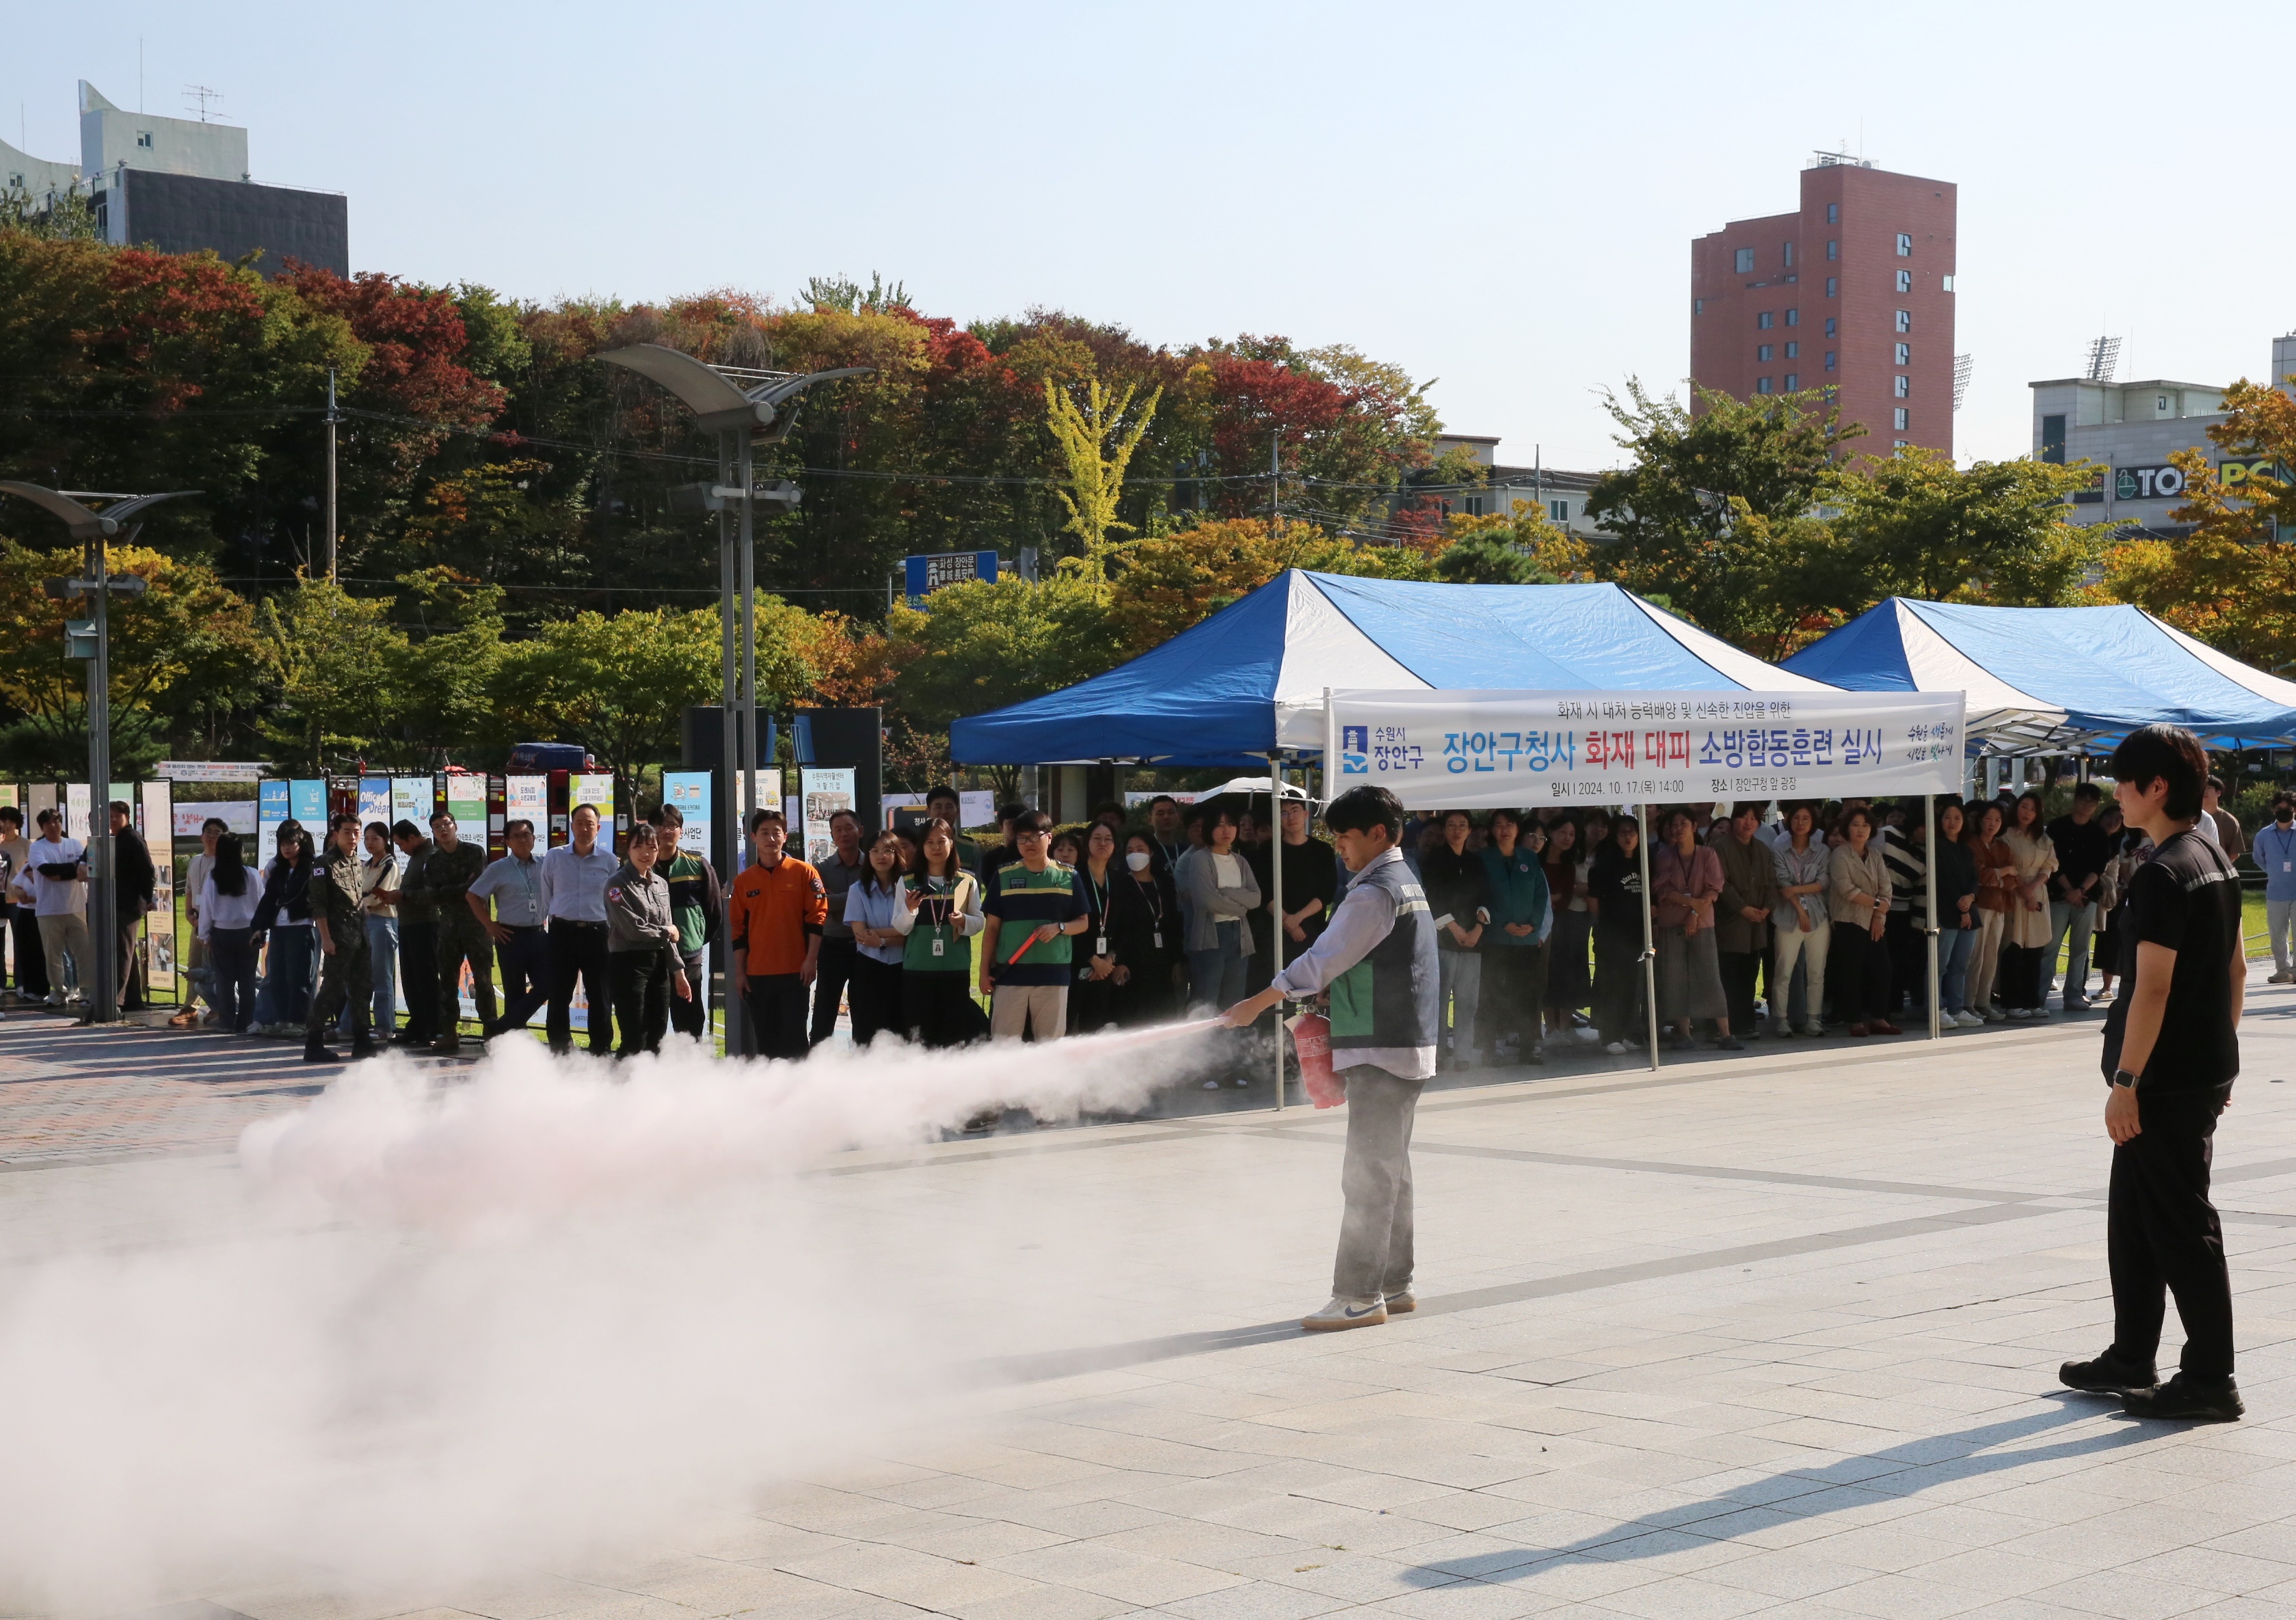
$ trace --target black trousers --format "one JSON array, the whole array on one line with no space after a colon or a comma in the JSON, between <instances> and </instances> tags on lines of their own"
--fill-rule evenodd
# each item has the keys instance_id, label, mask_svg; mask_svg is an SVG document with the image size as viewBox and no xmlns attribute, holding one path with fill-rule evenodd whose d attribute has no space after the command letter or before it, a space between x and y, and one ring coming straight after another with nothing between
<instances>
[{"instance_id":1,"label":"black trousers","mask_svg":"<svg viewBox=\"0 0 2296 1620\"><path fill-rule=\"evenodd\" d=\"M671 974L676 963L676 953L665 945L652 949L609 953L610 972L613 986L613 1007L621 1038L615 1056L627 1060L642 1052L659 1052L668 1024Z\"/></svg>"},{"instance_id":2,"label":"black trousers","mask_svg":"<svg viewBox=\"0 0 2296 1620\"><path fill-rule=\"evenodd\" d=\"M964 1044L988 1035L986 1021L970 994L969 973L960 970L904 970L902 977L902 1023L912 1039L930 1048L947 1048Z\"/></svg>"},{"instance_id":3,"label":"black trousers","mask_svg":"<svg viewBox=\"0 0 2296 1620\"><path fill-rule=\"evenodd\" d=\"M1928 1005L1925 986L1928 982L1927 935L1915 925L1911 912L1892 912L1888 917L1883 943L1891 968L1891 986L1889 1003L1893 1011L1901 1001L1908 998L1914 1010L1924 1013Z\"/></svg>"},{"instance_id":4,"label":"black trousers","mask_svg":"<svg viewBox=\"0 0 2296 1620\"><path fill-rule=\"evenodd\" d=\"M2234 1366L2232 1302L2221 1223L2209 1195L2216 1109L2210 1102L2140 1099L2141 1133L2114 1150L2108 1199L2108 1253L2115 1313L2114 1354L2138 1367L2154 1366L2166 1310L2164 1294L2173 1295L2185 1337L2179 1367L2196 1379L2217 1379L2231 1375Z\"/></svg>"},{"instance_id":5,"label":"black trousers","mask_svg":"<svg viewBox=\"0 0 2296 1620\"><path fill-rule=\"evenodd\" d=\"M902 981L905 970L899 964L888 964L864 954L856 953L849 994L851 1016L851 1036L856 1045L865 1045L880 1032L891 1032L898 1035L902 1028Z\"/></svg>"},{"instance_id":6,"label":"black trousers","mask_svg":"<svg viewBox=\"0 0 2296 1620\"><path fill-rule=\"evenodd\" d=\"M1718 951L1718 961L1731 1033L1741 1038L1757 1030L1755 1010L1757 984L1766 952L1743 953Z\"/></svg>"},{"instance_id":7,"label":"black trousers","mask_svg":"<svg viewBox=\"0 0 2296 1620\"><path fill-rule=\"evenodd\" d=\"M827 1039L833 1032L840 1003L854 977L859 956L857 945L850 939L839 940L824 937L820 945L814 986L809 1043L816 1045Z\"/></svg>"},{"instance_id":8,"label":"black trousers","mask_svg":"<svg viewBox=\"0 0 2296 1620\"><path fill-rule=\"evenodd\" d=\"M51 992L46 972L45 948L41 940L35 911L29 904L12 906L11 926L15 960L15 986L20 995L27 999L45 999Z\"/></svg>"},{"instance_id":9,"label":"black trousers","mask_svg":"<svg viewBox=\"0 0 2296 1620\"><path fill-rule=\"evenodd\" d=\"M607 1055L612 1046L612 992L609 970L608 932L606 924L554 918L547 933L550 983L546 1034L552 1051L562 1052L571 1050L570 1005L578 975L587 1004L588 1051L596 1055Z\"/></svg>"},{"instance_id":10,"label":"black trousers","mask_svg":"<svg viewBox=\"0 0 2296 1620\"><path fill-rule=\"evenodd\" d=\"M745 1004L758 1055L768 1058L801 1059L808 1052L807 986L797 973L749 977Z\"/></svg>"},{"instance_id":11,"label":"black trousers","mask_svg":"<svg viewBox=\"0 0 2296 1620\"><path fill-rule=\"evenodd\" d=\"M217 1014L219 1027L231 1034L243 1034L252 1022L256 993L257 949L252 944L252 929L212 928L209 936L210 1002Z\"/></svg>"},{"instance_id":12,"label":"black trousers","mask_svg":"<svg viewBox=\"0 0 2296 1620\"><path fill-rule=\"evenodd\" d=\"M1866 1024L1887 1018L1891 1006L1890 960L1883 944L1872 937L1869 924L1833 922L1825 978L1828 994L1837 1014L1849 1023Z\"/></svg>"},{"instance_id":13,"label":"black trousers","mask_svg":"<svg viewBox=\"0 0 2296 1620\"><path fill-rule=\"evenodd\" d=\"M486 1028L489 1036L524 1028L534 1013L549 1002L553 980L550 970L548 937L540 926L508 927L509 937L496 945L504 1003L501 1018Z\"/></svg>"},{"instance_id":14,"label":"black trousers","mask_svg":"<svg viewBox=\"0 0 2296 1620\"><path fill-rule=\"evenodd\" d=\"M1605 1043L1644 1040L1647 1036L1645 976L1641 959L1644 943L1638 920L1633 928L1607 929L1598 924L1595 935L1595 975L1593 995L1597 1027Z\"/></svg>"},{"instance_id":15,"label":"black trousers","mask_svg":"<svg viewBox=\"0 0 2296 1620\"><path fill-rule=\"evenodd\" d=\"M437 1038L438 988L435 920L402 918L399 938L400 964L399 1004L406 1012L406 1034L411 1040L426 1043Z\"/></svg>"},{"instance_id":16,"label":"black trousers","mask_svg":"<svg viewBox=\"0 0 2296 1620\"><path fill-rule=\"evenodd\" d=\"M709 1031L709 984L702 968L703 952L680 953L680 961L692 993L690 999L678 999L672 991L668 1005L670 1027L679 1033L699 1038L706 1038Z\"/></svg>"},{"instance_id":17,"label":"black trousers","mask_svg":"<svg viewBox=\"0 0 2296 1620\"><path fill-rule=\"evenodd\" d=\"M1996 1000L2011 1008L2038 1009L2044 1004L2042 966L2046 946L2026 947L2005 944L2000 947Z\"/></svg>"}]
</instances>

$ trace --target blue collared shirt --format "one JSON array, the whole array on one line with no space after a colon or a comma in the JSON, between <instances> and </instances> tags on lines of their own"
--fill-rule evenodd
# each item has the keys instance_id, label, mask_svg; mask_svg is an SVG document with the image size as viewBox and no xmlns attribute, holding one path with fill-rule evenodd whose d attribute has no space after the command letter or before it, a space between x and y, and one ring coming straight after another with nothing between
<instances>
[{"instance_id":1,"label":"blue collared shirt","mask_svg":"<svg viewBox=\"0 0 2296 1620\"><path fill-rule=\"evenodd\" d=\"M493 896L496 921L506 927L538 927L545 919L540 861L529 858L522 860L512 854L490 863L470 886L468 893L482 899Z\"/></svg>"},{"instance_id":2,"label":"blue collared shirt","mask_svg":"<svg viewBox=\"0 0 2296 1620\"><path fill-rule=\"evenodd\" d=\"M548 918L603 924L607 921L604 889L622 863L603 839L599 839L587 855L578 855L571 844L551 847L541 862L542 908Z\"/></svg>"}]
</instances>

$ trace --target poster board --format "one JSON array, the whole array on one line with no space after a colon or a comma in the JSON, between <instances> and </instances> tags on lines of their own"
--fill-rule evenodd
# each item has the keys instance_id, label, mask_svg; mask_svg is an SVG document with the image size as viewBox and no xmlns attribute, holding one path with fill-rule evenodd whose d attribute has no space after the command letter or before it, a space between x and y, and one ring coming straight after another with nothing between
<instances>
[{"instance_id":1,"label":"poster board","mask_svg":"<svg viewBox=\"0 0 2296 1620\"><path fill-rule=\"evenodd\" d=\"M829 820L837 812L857 813L856 771L853 767L806 767L800 769L800 777L804 822L804 859L817 867L833 856L835 847Z\"/></svg>"},{"instance_id":2,"label":"poster board","mask_svg":"<svg viewBox=\"0 0 2296 1620\"><path fill-rule=\"evenodd\" d=\"M290 814L311 835L315 847L324 845L328 820L327 785L324 779L291 779L290 782Z\"/></svg>"},{"instance_id":3,"label":"poster board","mask_svg":"<svg viewBox=\"0 0 2296 1620\"><path fill-rule=\"evenodd\" d=\"M611 826L615 802L614 778L610 773L575 773L569 776L569 814L586 803L598 810L603 822Z\"/></svg>"},{"instance_id":4,"label":"poster board","mask_svg":"<svg viewBox=\"0 0 2296 1620\"><path fill-rule=\"evenodd\" d=\"M65 790L64 804L66 837L85 844L90 836L93 797L89 783L67 783Z\"/></svg>"},{"instance_id":5,"label":"poster board","mask_svg":"<svg viewBox=\"0 0 2296 1620\"><path fill-rule=\"evenodd\" d=\"M752 809L781 807L788 828L792 851L800 836L797 800L783 795L783 770L779 766L758 768L751 773L750 803ZM741 784L738 775L729 779L737 791L725 810L733 829L730 846L735 852L734 873L749 865L752 847L748 837L746 821L738 790ZM729 880L732 874L721 874L721 879Z\"/></svg>"},{"instance_id":6,"label":"poster board","mask_svg":"<svg viewBox=\"0 0 2296 1620\"><path fill-rule=\"evenodd\" d=\"M447 775L446 811L455 822L458 837L484 845L487 822L486 780L482 775L455 773Z\"/></svg>"},{"instance_id":7,"label":"poster board","mask_svg":"<svg viewBox=\"0 0 2296 1620\"><path fill-rule=\"evenodd\" d=\"M290 785L286 781L266 780L258 784L255 857L252 863L259 869L266 865L275 851L277 829L290 815Z\"/></svg>"},{"instance_id":8,"label":"poster board","mask_svg":"<svg viewBox=\"0 0 2296 1620\"><path fill-rule=\"evenodd\" d=\"M505 822L522 820L529 822L536 833L537 844L546 847L548 840L548 780L546 775L508 775L504 780Z\"/></svg>"},{"instance_id":9,"label":"poster board","mask_svg":"<svg viewBox=\"0 0 2296 1620\"><path fill-rule=\"evenodd\" d=\"M142 784L139 802L139 829L151 850L155 875L154 908L145 916L142 943L147 996L178 1000L176 912L175 904L175 863L173 856L172 784L163 781Z\"/></svg>"},{"instance_id":10,"label":"poster board","mask_svg":"<svg viewBox=\"0 0 2296 1620\"><path fill-rule=\"evenodd\" d=\"M428 839L430 820L434 809L434 789L431 777L395 777L391 781L391 814L389 819L395 824L402 819L410 822L415 828L419 836Z\"/></svg>"},{"instance_id":11,"label":"poster board","mask_svg":"<svg viewBox=\"0 0 2296 1620\"><path fill-rule=\"evenodd\" d=\"M682 852L707 857L711 814L712 773L708 772L664 772L662 781L664 803L676 809L683 818L679 847Z\"/></svg>"},{"instance_id":12,"label":"poster board","mask_svg":"<svg viewBox=\"0 0 2296 1620\"><path fill-rule=\"evenodd\" d=\"M380 821L387 825L392 822L392 783L388 777L362 777L357 783L357 814L363 825Z\"/></svg>"}]
</instances>

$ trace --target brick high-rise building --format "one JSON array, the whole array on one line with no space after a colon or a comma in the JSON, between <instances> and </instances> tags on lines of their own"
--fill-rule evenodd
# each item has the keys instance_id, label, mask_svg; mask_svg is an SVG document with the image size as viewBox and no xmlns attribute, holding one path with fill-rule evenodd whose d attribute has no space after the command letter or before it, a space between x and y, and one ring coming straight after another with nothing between
<instances>
[{"instance_id":1,"label":"brick high-rise building","mask_svg":"<svg viewBox=\"0 0 2296 1620\"><path fill-rule=\"evenodd\" d=\"M1693 241L1692 379L1702 387L1742 397L1822 388L1832 390L1844 420L1865 424L1869 437L1853 443L1850 454L1888 454L1894 446L1922 446L1953 452L1956 187L1953 184L1874 169L1865 160L1820 152L1800 174L1800 211L1730 224Z\"/></svg>"}]
</instances>

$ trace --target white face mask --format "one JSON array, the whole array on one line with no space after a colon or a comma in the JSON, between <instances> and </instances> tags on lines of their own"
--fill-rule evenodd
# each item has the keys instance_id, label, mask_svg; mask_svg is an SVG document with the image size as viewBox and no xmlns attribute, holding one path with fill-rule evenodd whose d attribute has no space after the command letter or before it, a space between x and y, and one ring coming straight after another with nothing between
<instances>
[{"instance_id":1,"label":"white face mask","mask_svg":"<svg viewBox=\"0 0 2296 1620\"><path fill-rule=\"evenodd\" d=\"M1127 855L1127 863L1130 870L1136 872L1146 871L1152 863L1152 855L1146 852L1131 852Z\"/></svg>"}]
</instances>

